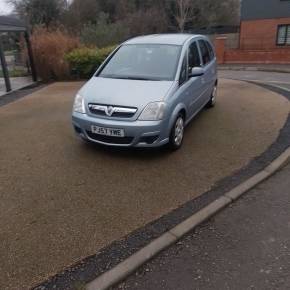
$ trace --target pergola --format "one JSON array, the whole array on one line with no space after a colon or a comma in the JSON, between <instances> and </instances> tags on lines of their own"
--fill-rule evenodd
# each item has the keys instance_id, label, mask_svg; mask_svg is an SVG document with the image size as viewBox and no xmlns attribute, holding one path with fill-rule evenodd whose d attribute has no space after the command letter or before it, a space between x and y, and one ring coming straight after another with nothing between
<instances>
[{"instance_id":1,"label":"pergola","mask_svg":"<svg viewBox=\"0 0 290 290\"><path fill-rule=\"evenodd\" d=\"M29 36L28 30L26 26L23 22L16 18L7 16L0 16L0 56L1 64L7 92L11 91L11 83L8 69L5 57L2 39L1 33L6 32L4 33L11 32L23 32L27 47L27 50L30 64L32 76L33 81L36 82L37 80L37 76L34 64L32 51Z\"/></svg>"}]
</instances>

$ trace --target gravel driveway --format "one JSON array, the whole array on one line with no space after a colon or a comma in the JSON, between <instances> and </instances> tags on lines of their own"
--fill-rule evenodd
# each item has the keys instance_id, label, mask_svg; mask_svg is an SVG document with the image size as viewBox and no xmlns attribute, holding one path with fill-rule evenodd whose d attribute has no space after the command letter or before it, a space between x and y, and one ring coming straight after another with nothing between
<instances>
[{"instance_id":1,"label":"gravel driveway","mask_svg":"<svg viewBox=\"0 0 290 290\"><path fill-rule=\"evenodd\" d=\"M1 290L10 289L25 289L34 285L84 257L92 254L117 239L176 208L185 202L198 196L210 188L219 180L245 165L252 159L263 152L275 140L289 113L289 103L283 97L262 88L242 82L221 80L219 98L216 108L203 111L191 124L187 129L183 149L172 154L165 150L131 150L109 149L98 146L88 146L75 139L70 122L70 114L74 95L82 83L73 82L52 84L22 99L4 106L0 107L0 131L1 135L0 150L0 286Z\"/></svg>"}]
</instances>

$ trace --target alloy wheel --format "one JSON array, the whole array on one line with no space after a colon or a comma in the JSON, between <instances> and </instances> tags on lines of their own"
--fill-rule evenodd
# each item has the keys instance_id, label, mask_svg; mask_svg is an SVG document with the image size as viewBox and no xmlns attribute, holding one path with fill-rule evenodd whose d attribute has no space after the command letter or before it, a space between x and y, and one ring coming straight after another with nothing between
<instances>
[{"instance_id":1,"label":"alloy wheel","mask_svg":"<svg viewBox=\"0 0 290 290\"><path fill-rule=\"evenodd\" d=\"M181 142L182 143L184 132L184 121L182 117L181 116L176 120L175 127L174 141L177 146L180 146Z\"/></svg>"}]
</instances>

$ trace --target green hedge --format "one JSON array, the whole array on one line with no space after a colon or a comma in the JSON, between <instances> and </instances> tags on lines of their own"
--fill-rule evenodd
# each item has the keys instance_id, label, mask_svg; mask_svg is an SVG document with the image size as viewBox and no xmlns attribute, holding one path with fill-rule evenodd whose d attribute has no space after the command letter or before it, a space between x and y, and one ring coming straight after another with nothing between
<instances>
[{"instance_id":1,"label":"green hedge","mask_svg":"<svg viewBox=\"0 0 290 290\"><path fill-rule=\"evenodd\" d=\"M73 74L80 78L90 78L97 69L106 58L117 46L109 46L111 47L100 48L102 49L94 48L79 48L72 51L65 56L65 58L69 63Z\"/></svg>"}]
</instances>

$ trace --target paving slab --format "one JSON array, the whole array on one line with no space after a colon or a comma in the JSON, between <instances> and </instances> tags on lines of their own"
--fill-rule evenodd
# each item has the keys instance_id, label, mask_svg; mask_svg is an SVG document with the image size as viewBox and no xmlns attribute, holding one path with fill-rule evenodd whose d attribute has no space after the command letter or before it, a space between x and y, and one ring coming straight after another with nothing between
<instances>
[{"instance_id":1,"label":"paving slab","mask_svg":"<svg viewBox=\"0 0 290 290\"><path fill-rule=\"evenodd\" d=\"M33 82L32 77L28 76L26 77L10 77L10 79L12 90L16 90L32 84L33 84ZM7 92L6 91L5 81L4 78L0 77L0 98L3 94L4 96Z\"/></svg>"},{"instance_id":2,"label":"paving slab","mask_svg":"<svg viewBox=\"0 0 290 290\"><path fill-rule=\"evenodd\" d=\"M289 102L280 95L254 85L237 81L221 80L218 104L215 109L203 111L187 128L184 145L180 151L173 153L163 150L132 150L110 149L99 146L88 146L75 139L70 122L70 116L73 98L82 83L55 83L15 102L0 107L0 130L1 134L0 151L0 254L1 258L0 271L0 281L1 289L25 289L37 284L68 266L87 256L95 253L103 247L154 220L210 189L220 179L231 174L265 151L276 139L287 118L289 111Z\"/></svg>"}]
</instances>

